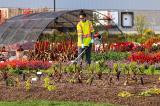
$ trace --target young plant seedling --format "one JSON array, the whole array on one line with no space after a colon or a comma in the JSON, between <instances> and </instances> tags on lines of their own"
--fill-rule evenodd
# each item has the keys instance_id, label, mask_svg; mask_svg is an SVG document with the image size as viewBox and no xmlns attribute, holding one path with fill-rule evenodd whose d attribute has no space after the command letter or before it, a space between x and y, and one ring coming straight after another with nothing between
<instances>
[{"instance_id":1,"label":"young plant seedling","mask_svg":"<svg viewBox=\"0 0 160 106\"><path fill-rule=\"evenodd\" d=\"M29 91L31 88L31 82L29 78L25 83L25 87L26 91Z\"/></svg>"},{"instance_id":2,"label":"young plant seedling","mask_svg":"<svg viewBox=\"0 0 160 106\"><path fill-rule=\"evenodd\" d=\"M19 89L20 86L20 83L19 78L16 78L16 85Z\"/></svg>"},{"instance_id":3,"label":"young plant seedling","mask_svg":"<svg viewBox=\"0 0 160 106\"><path fill-rule=\"evenodd\" d=\"M87 81L85 82L90 85L92 84L94 79L94 75L91 75Z\"/></svg>"},{"instance_id":4,"label":"young plant seedling","mask_svg":"<svg viewBox=\"0 0 160 106\"><path fill-rule=\"evenodd\" d=\"M101 62L100 60L96 66L96 68L97 74L100 80L102 79L102 73L105 69L104 61L102 59Z\"/></svg>"},{"instance_id":5,"label":"young plant seedling","mask_svg":"<svg viewBox=\"0 0 160 106\"><path fill-rule=\"evenodd\" d=\"M6 86L14 86L14 79L12 78L7 78L6 81Z\"/></svg>"},{"instance_id":6,"label":"young plant seedling","mask_svg":"<svg viewBox=\"0 0 160 106\"><path fill-rule=\"evenodd\" d=\"M48 85L47 89L49 90L47 91L51 91L56 90L56 86L52 85Z\"/></svg>"},{"instance_id":7,"label":"young plant seedling","mask_svg":"<svg viewBox=\"0 0 160 106\"><path fill-rule=\"evenodd\" d=\"M76 74L75 72L77 79L78 77L78 83L82 83L82 79L81 72L82 69L80 65L76 64L75 65L75 70Z\"/></svg>"},{"instance_id":8,"label":"young plant seedling","mask_svg":"<svg viewBox=\"0 0 160 106\"><path fill-rule=\"evenodd\" d=\"M155 66L154 65L150 65L149 68L151 74L154 75L155 71Z\"/></svg>"},{"instance_id":9,"label":"young plant seedling","mask_svg":"<svg viewBox=\"0 0 160 106\"><path fill-rule=\"evenodd\" d=\"M55 65L53 68L54 72L54 76L56 77L58 82L60 82L62 75L61 71L62 73L62 68L61 61L60 63Z\"/></svg>"},{"instance_id":10,"label":"young plant seedling","mask_svg":"<svg viewBox=\"0 0 160 106\"><path fill-rule=\"evenodd\" d=\"M50 79L51 78L47 77L45 78L44 79L44 87L47 88L50 84Z\"/></svg>"}]
</instances>

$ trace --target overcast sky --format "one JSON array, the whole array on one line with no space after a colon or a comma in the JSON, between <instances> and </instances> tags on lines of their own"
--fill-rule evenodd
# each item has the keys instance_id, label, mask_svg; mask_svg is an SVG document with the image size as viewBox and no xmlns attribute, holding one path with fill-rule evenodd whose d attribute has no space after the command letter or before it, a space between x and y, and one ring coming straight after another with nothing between
<instances>
[{"instance_id":1,"label":"overcast sky","mask_svg":"<svg viewBox=\"0 0 160 106\"><path fill-rule=\"evenodd\" d=\"M160 0L56 0L56 6L57 8L70 9L79 9L83 8L92 9L130 9L153 10L160 10ZM27 8L37 8L48 7L53 8L53 1L55 0L0 0L0 7L10 7Z\"/></svg>"}]
</instances>

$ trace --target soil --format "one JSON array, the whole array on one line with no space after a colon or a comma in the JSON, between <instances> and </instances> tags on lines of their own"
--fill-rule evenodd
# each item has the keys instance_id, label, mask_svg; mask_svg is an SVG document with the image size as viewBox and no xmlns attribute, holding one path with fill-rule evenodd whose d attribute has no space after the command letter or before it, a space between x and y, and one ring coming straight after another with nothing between
<instances>
[{"instance_id":1,"label":"soil","mask_svg":"<svg viewBox=\"0 0 160 106\"><path fill-rule=\"evenodd\" d=\"M127 85L124 85L125 79L125 75L121 76L119 81L115 78L117 77L112 75L112 78L112 83L109 83L109 79L111 76L107 75L108 74L103 74L101 80L98 79L98 76L94 77L93 83L90 85L86 84L87 75L82 75L82 83L77 83L73 84L66 81L66 79L67 75L63 75L62 79L58 82L54 82L54 85L56 85L57 89L53 91L49 91L45 88L43 86L43 80L37 81L38 82L33 82L30 91L26 91L24 87L24 83L22 80L20 87L9 87L5 85L4 81L0 81L0 101L6 101L27 100L44 100L65 101L83 101L87 102L88 101L92 102L109 103L124 105L135 106L156 106L160 105L160 95L155 95L147 97L142 96L138 96L139 93L147 89L155 87L160 88L160 83L158 80L159 76L157 75L143 75L144 83L142 86L139 79L137 83L131 80L130 81ZM118 93L122 91L127 91L134 94L134 96L122 98L123 97L118 97ZM139 78L141 76L138 76L138 80Z\"/></svg>"}]
</instances>

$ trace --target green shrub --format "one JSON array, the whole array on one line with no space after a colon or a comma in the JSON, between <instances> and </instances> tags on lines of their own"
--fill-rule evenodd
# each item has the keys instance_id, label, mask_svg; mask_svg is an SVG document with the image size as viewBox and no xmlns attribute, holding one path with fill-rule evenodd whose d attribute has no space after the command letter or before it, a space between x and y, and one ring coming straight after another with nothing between
<instances>
[{"instance_id":1,"label":"green shrub","mask_svg":"<svg viewBox=\"0 0 160 106\"><path fill-rule=\"evenodd\" d=\"M91 58L93 61L106 60L113 60L117 61L120 60L124 60L128 58L129 54L128 52L116 52L110 51L106 53L101 53L99 54L93 53Z\"/></svg>"}]
</instances>

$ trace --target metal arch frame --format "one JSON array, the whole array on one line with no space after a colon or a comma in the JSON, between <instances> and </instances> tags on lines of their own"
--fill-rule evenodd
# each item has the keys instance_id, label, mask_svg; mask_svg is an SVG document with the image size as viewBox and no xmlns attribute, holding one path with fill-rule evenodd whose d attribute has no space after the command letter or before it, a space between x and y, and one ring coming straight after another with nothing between
<instances>
[{"instance_id":1,"label":"metal arch frame","mask_svg":"<svg viewBox=\"0 0 160 106\"><path fill-rule=\"evenodd\" d=\"M69 12L69 15L76 17L78 16L72 13L74 12L78 12L76 11L73 11ZM69 21L69 20L67 21L72 23L75 22L79 22L77 21ZM101 22L100 23L98 19L97 21L103 26ZM90 17L91 15L87 13ZM93 12L92 10L91 12ZM93 21L92 19L91 21ZM64 15L64 14L63 13L63 15ZM66 19L67 19L67 18L66 17Z\"/></svg>"},{"instance_id":2,"label":"metal arch frame","mask_svg":"<svg viewBox=\"0 0 160 106\"><path fill-rule=\"evenodd\" d=\"M74 15L70 13L77 12L79 12L83 9L80 9L78 10L64 11L54 12L53 15L55 14L55 17L51 18L50 18L50 22L47 22L49 23L41 28L43 30L39 31L39 35L44 31L51 22L55 21L56 18L61 17L63 18L70 23L74 25L73 22L63 17L64 14L68 14L74 16ZM6 21L8 22L15 21L19 21L18 18L19 17L20 18L24 18L22 17L26 15L19 15L14 17L13 17L10 19ZM105 15L94 10L84 9L82 10L86 11L95 12L104 16L109 17ZM43 14L45 13L33 13L32 16L35 15ZM36 21L36 17L34 18L33 16L32 18L28 17L29 19L27 20L31 20L35 19ZM118 30L123 33L118 27L117 25ZM26 19L21 19L22 21ZM49 12L47 13L51 13L53 12ZM112 22L114 23L113 19ZM5 29L4 33L6 31ZM46 18L41 18L44 19ZM29 16L28 14L27 16ZM53 16L49 16L51 17Z\"/></svg>"},{"instance_id":3,"label":"metal arch frame","mask_svg":"<svg viewBox=\"0 0 160 106\"><path fill-rule=\"evenodd\" d=\"M112 21L116 27L121 33L123 35L124 34L121 29L117 26L113 20ZM95 12L102 15L106 17L109 17L107 16L106 15L101 13L97 11L93 11Z\"/></svg>"},{"instance_id":4,"label":"metal arch frame","mask_svg":"<svg viewBox=\"0 0 160 106\"><path fill-rule=\"evenodd\" d=\"M66 13L65 14L67 14L71 15L75 17L76 17L78 16L72 13L74 12L79 12L81 10L93 12L100 14L106 17L109 17L107 16L106 15L94 10L84 9L78 9L80 10L75 10L69 11ZM123 36L123 33L120 29L115 23L112 19L111 21L112 21L113 24L114 22L114 27L115 25L118 30L119 31L120 31ZM100 23L98 19L97 21L103 26L101 22ZM91 15L87 13L90 17ZM104 18L103 20L105 20ZM64 15L64 14L63 14L63 15Z\"/></svg>"},{"instance_id":5,"label":"metal arch frame","mask_svg":"<svg viewBox=\"0 0 160 106\"><path fill-rule=\"evenodd\" d=\"M70 10L69 15L71 15L75 17L76 17L78 16L72 13L77 12L77 10L75 11L71 11ZM103 25L102 24L97 18L96 22L97 20L99 24L100 23L101 26L103 26L104 30L105 29L104 26L104 25ZM90 10L84 10L86 11L97 12L99 15L100 13L99 12ZM86 13L87 15L92 16L90 14ZM92 19L91 21L93 21ZM78 10L78 12L79 12L79 11ZM107 16L106 15L106 17L107 17Z\"/></svg>"}]
</instances>

